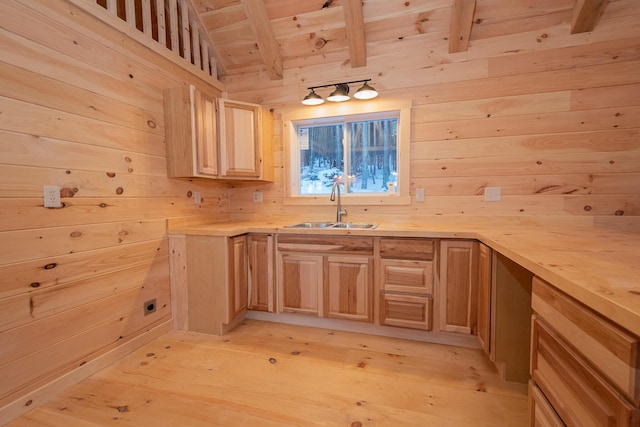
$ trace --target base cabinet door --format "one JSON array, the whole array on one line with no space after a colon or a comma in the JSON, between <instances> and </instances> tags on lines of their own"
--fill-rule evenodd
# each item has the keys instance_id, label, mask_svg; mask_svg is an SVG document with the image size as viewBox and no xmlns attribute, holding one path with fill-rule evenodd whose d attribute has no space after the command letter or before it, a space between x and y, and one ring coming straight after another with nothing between
<instances>
[{"instance_id":1,"label":"base cabinet door","mask_svg":"<svg viewBox=\"0 0 640 427\"><path fill-rule=\"evenodd\" d=\"M229 239L229 267L230 276L228 281L227 298L227 323L230 324L247 310L248 306L248 278L247 272L248 268L247 257L247 244L246 235L234 237Z\"/></svg>"},{"instance_id":2,"label":"base cabinet door","mask_svg":"<svg viewBox=\"0 0 640 427\"><path fill-rule=\"evenodd\" d=\"M492 249L480 242L478 254L478 292L477 315L477 335L486 354L490 354L491 316L491 305L492 267Z\"/></svg>"},{"instance_id":3,"label":"base cabinet door","mask_svg":"<svg viewBox=\"0 0 640 427\"><path fill-rule=\"evenodd\" d=\"M403 327L430 331L432 328L432 298L424 296L389 293L382 292L380 296L380 324L382 325Z\"/></svg>"},{"instance_id":4,"label":"base cabinet door","mask_svg":"<svg viewBox=\"0 0 640 427\"><path fill-rule=\"evenodd\" d=\"M324 308L325 312L325 317L372 322L373 318L372 290L373 268L373 260L367 257L329 256L326 259L325 294Z\"/></svg>"},{"instance_id":5,"label":"base cabinet door","mask_svg":"<svg viewBox=\"0 0 640 427\"><path fill-rule=\"evenodd\" d=\"M273 235L261 235L250 235L247 237L248 249L248 256L249 272L248 276L249 284L249 297L248 308L252 310L273 312L275 310L274 305L274 240Z\"/></svg>"},{"instance_id":6,"label":"base cabinet door","mask_svg":"<svg viewBox=\"0 0 640 427\"><path fill-rule=\"evenodd\" d=\"M438 327L439 331L455 332L467 334L475 333L477 325L477 288L478 242L462 240L442 240L440 248L440 279L438 293L439 304Z\"/></svg>"},{"instance_id":7,"label":"base cabinet door","mask_svg":"<svg viewBox=\"0 0 640 427\"><path fill-rule=\"evenodd\" d=\"M280 295L278 299L278 312L297 312L314 314L322 316L323 312L322 304L323 300L322 286L323 282L323 256L294 253L279 253L279 259L278 290Z\"/></svg>"}]
</instances>

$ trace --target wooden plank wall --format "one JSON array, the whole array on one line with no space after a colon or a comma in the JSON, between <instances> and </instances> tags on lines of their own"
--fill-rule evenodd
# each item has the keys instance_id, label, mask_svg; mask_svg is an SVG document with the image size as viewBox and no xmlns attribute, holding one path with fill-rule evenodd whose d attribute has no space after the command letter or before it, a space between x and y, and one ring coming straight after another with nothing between
<instances>
[{"instance_id":1,"label":"wooden plank wall","mask_svg":"<svg viewBox=\"0 0 640 427\"><path fill-rule=\"evenodd\" d=\"M410 206L351 206L346 202L350 220L378 218L386 220L425 220L425 216L477 217L486 219L497 216L531 222L606 226L640 232L640 25L640 3L636 0L612 0L594 32L570 35L571 2L546 1L531 3L531 8L538 8L535 18L508 21L512 0L479 0L468 52L449 54L447 41L450 2L432 2L434 10L415 10L417 3L364 2L368 55L366 68L351 68L343 50L329 50L317 60L307 61L302 57L285 56L284 80L270 81L263 70L250 74L223 78L231 97L266 104L276 110L276 184L233 190L230 208L234 214L253 212L252 191L264 191L264 203L259 206L260 214L285 215L293 209L284 203L281 113L305 107L300 104L309 86L369 77L383 99L410 98L413 105L411 131L411 186L412 202ZM335 214L327 198L327 208L294 206L297 213L329 220ZM284 50L304 52L306 42L276 31ZM502 187L502 202L484 202L482 194L486 186ZM396 15L385 28L375 20L383 14ZM425 203L415 203L415 188L425 188ZM319 27L314 36L329 39L329 35ZM272 23L277 30L281 21Z\"/></svg>"},{"instance_id":2,"label":"wooden plank wall","mask_svg":"<svg viewBox=\"0 0 640 427\"><path fill-rule=\"evenodd\" d=\"M100 357L171 320L171 300L169 278L169 247L166 232L167 219L225 217L229 190L221 184L167 179L166 170L162 89L189 82L212 90L209 84L114 30L64 0L3 0L0 4L0 379L0 409L11 402L34 404L33 390ZM63 209L48 209L43 207L43 185L61 186ZM144 317L144 302L156 298L156 312ZM193 205L192 191L201 191L203 205Z\"/></svg>"}]
</instances>

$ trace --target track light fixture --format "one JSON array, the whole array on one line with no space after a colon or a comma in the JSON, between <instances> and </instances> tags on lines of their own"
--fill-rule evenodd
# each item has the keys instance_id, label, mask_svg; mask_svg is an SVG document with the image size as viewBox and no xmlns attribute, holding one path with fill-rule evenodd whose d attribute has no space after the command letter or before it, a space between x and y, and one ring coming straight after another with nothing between
<instances>
[{"instance_id":1,"label":"track light fixture","mask_svg":"<svg viewBox=\"0 0 640 427\"><path fill-rule=\"evenodd\" d=\"M363 86L358 89L353 96L357 99L362 100L372 99L378 96L378 92L371 86L367 83L372 79L366 79L347 82L316 86L308 87L310 91L308 95L303 98L302 103L305 105L318 105L323 103L324 99L314 91L316 89L330 87L335 87L335 88L326 99L333 102L343 102L350 99L349 92L349 84L358 83L362 82Z\"/></svg>"}]
</instances>

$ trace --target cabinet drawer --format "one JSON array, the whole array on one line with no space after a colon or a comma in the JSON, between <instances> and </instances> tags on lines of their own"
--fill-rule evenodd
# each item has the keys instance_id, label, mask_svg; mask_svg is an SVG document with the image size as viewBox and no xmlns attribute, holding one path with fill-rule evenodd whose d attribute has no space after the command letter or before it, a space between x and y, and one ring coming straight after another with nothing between
<instances>
[{"instance_id":1,"label":"cabinet drawer","mask_svg":"<svg viewBox=\"0 0 640 427\"><path fill-rule=\"evenodd\" d=\"M574 348L579 350L586 360L598 369L637 405L640 400L640 380L639 359L640 351L639 338L623 330L570 297L535 276L533 280L532 305L533 310Z\"/></svg>"},{"instance_id":2,"label":"cabinet drawer","mask_svg":"<svg viewBox=\"0 0 640 427\"><path fill-rule=\"evenodd\" d=\"M565 425L560 418L539 388L531 381L529 383L529 391L528 395L529 401L529 405L530 427L564 427Z\"/></svg>"},{"instance_id":3,"label":"cabinet drawer","mask_svg":"<svg viewBox=\"0 0 640 427\"><path fill-rule=\"evenodd\" d=\"M382 325L393 326L425 330L432 330L432 298L421 296L405 295L386 293L382 292L380 295L380 322Z\"/></svg>"},{"instance_id":4,"label":"cabinet drawer","mask_svg":"<svg viewBox=\"0 0 640 427\"><path fill-rule=\"evenodd\" d=\"M433 240L423 239L402 239L382 238L380 241L380 256L383 258L410 259L425 260L433 260L434 244Z\"/></svg>"},{"instance_id":5,"label":"cabinet drawer","mask_svg":"<svg viewBox=\"0 0 640 427\"><path fill-rule=\"evenodd\" d=\"M405 260L396 260L384 259L380 262L382 278L382 289L386 291L401 292L423 294L433 294L433 261Z\"/></svg>"},{"instance_id":6,"label":"cabinet drawer","mask_svg":"<svg viewBox=\"0 0 640 427\"><path fill-rule=\"evenodd\" d=\"M620 393L603 378L572 349L561 340L556 333L534 314L533 320L531 369L533 380L567 426L638 426L638 410Z\"/></svg>"},{"instance_id":7,"label":"cabinet drawer","mask_svg":"<svg viewBox=\"0 0 640 427\"><path fill-rule=\"evenodd\" d=\"M349 254L371 256L373 255L373 239L365 237L347 237L325 236L289 235L278 235L277 250L282 251L318 253Z\"/></svg>"}]
</instances>

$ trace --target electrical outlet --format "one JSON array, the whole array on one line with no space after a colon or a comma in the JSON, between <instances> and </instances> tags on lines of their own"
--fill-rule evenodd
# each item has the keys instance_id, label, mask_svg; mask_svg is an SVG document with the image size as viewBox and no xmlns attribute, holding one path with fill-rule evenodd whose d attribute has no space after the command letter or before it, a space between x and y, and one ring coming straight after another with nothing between
<instances>
[{"instance_id":1,"label":"electrical outlet","mask_svg":"<svg viewBox=\"0 0 640 427\"><path fill-rule=\"evenodd\" d=\"M43 186L44 208L58 208L62 207L61 200L60 191L60 187L56 186Z\"/></svg>"},{"instance_id":2,"label":"electrical outlet","mask_svg":"<svg viewBox=\"0 0 640 427\"><path fill-rule=\"evenodd\" d=\"M262 203L263 201L263 193L259 191L255 191L253 194L253 202Z\"/></svg>"},{"instance_id":3,"label":"electrical outlet","mask_svg":"<svg viewBox=\"0 0 640 427\"><path fill-rule=\"evenodd\" d=\"M202 202L201 194L199 191L195 191L193 192L193 196L194 204L196 205L200 205Z\"/></svg>"},{"instance_id":4,"label":"electrical outlet","mask_svg":"<svg viewBox=\"0 0 640 427\"><path fill-rule=\"evenodd\" d=\"M485 187L484 196L484 201L500 201L501 199L501 187Z\"/></svg>"},{"instance_id":5,"label":"electrical outlet","mask_svg":"<svg viewBox=\"0 0 640 427\"><path fill-rule=\"evenodd\" d=\"M154 297L154 299L144 302L143 308L144 310L144 314L145 316L152 313L156 311L156 300Z\"/></svg>"},{"instance_id":6,"label":"electrical outlet","mask_svg":"<svg viewBox=\"0 0 640 427\"><path fill-rule=\"evenodd\" d=\"M425 201L425 197L424 190L423 188L420 188L416 189L416 202L423 202Z\"/></svg>"}]
</instances>

